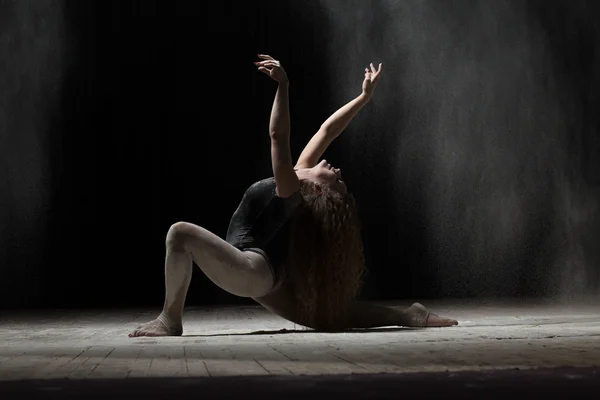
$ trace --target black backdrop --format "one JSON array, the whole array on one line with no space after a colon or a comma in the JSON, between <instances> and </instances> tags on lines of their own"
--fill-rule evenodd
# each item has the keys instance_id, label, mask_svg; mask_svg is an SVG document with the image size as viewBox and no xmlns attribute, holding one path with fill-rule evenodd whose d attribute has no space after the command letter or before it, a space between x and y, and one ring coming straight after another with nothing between
<instances>
[{"instance_id":1,"label":"black backdrop","mask_svg":"<svg viewBox=\"0 0 600 400\"><path fill-rule=\"evenodd\" d=\"M290 75L294 157L327 116L352 96L339 96L329 82L339 82L339 68L329 64L331 50L346 54L345 63L352 61L351 50L330 48L338 11L360 20L365 7L355 2L245 1L23 1L1 2L0 20L2 60L1 187L0 305L37 307L160 306L163 298L164 237L170 225L181 220L192 222L222 236L245 188L255 181L271 174L267 128L275 86L251 64L259 51L281 59ZM439 272L448 261L432 248L426 215L427 187L419 176L403 179L401 200L388 194L394 177L395 142L386 142L386 136L373 138L370 146L347 151L351 142L345 137L326 154L328 159L341 165L361 208L369 272L363 295L366 300L449 296L548 295L556 291L540 284L539 276L548 273L555 255L549 241L534 239L552 233L554 205L540 203L530 220L530 243L518 251L517 284L501 291L492 289L495 275L474 283L458 279L444 285ZM586 199L598 200L598 136L596 128L597 34L592 6L530 1L523 10L530 22L544 32L559 79L579 101L571 107L586 123L570 130L571 153L580 167L568 169L586 184ZM391 120L409 117L401 112L383 109L392 92L383 90L345 133L351 135L364 126L383 131ZM195 269L187 304L248 302L220 291ZM357 70L354 94L358 94L363 63L385 61L385 79L406 75L403 63L380 46L376 52L355 53ZM586 225L586 274L588 280L597 280L597 251L593 252L599 215L595 207L585 217L595 225ZM369 30L351 24L344 33L347 43L354 43L353 35L377 35L377 23L371 21ZM384 15L383 6L394 2L370 2L366 12L393 22L395 15ZM454 15L468 13L474 2L456 2ZM393 105L410 106L405 94ZM434 1L427 3L433 8L451 7ZM455 259L460 247L450 251Z\"/></svg>"}]
</instances>

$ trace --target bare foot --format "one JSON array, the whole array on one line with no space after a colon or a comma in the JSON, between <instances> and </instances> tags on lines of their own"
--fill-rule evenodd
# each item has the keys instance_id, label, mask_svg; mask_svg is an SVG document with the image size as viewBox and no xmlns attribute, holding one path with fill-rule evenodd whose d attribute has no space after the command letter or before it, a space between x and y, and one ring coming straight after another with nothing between
<instances>
[{"instance_id":1,"label":"bare foot","mask_svg":"<svg viewBox=\"0 0 600 400\"><path fill-rule=\"evenodd\" d=\"M171 327L167 326L167 324L158 318L154 320L140 326L136 330L129 334L129 337L134 337L147 336L151 337L168 336L181 336L183 332L182 325Z\"/></svg>"},{"instance_id":2,"label":"bare foot","mask_svg":"<svg viewBox=\"0 0 600 400\"><path fill-rule=\"evenodd\" d=\"M439 317L438 315L432 313L420 303L415 303L405 311L409 315L411 322L410 326L417 327L447 327L451 326L458 325L458 321L452 319Z\"/></svg>"}]
</instances>

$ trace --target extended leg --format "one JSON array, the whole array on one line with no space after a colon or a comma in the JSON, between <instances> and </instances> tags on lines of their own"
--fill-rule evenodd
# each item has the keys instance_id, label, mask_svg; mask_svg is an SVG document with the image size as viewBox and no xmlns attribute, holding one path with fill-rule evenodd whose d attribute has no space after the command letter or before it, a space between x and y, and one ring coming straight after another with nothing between
<instances>
[{"instance_id":1,"label":"extended leg","mask_svg":"<svg viewBox=\"0 0 600 400\"><path fill-rule=\"evenodd\" d=\"M459 324L456 320L446 318L442 318L428 311L425 307L418 303L414 304L405 310L361 302L357 302L352 305L350 312L350 329L360 329L391 326L420 327L445 327ZM253 298L259 303L272 312L299 325L309 326L300 317L295 299L289 287L283 285L280 289L260 298Z\"/></svg>"},{"instance_id":2,"label":"extended leg","mask_svg":"<svg viewBox=\"0 0 600 400\"><path fill-rule=\"evenodd\" d=\"M403 310L366 303L356 302L351 310L351 328L371 328L389 326L422 327L445 327L459 324L456 320L446 318L442 318L429 312L425 307L418 303L414 303L411 307Z\"/></svg>"},{"instance_id":3,"label":"extended leg","mask_svg":"<svg viewBox=\"0 0 600 400\"><path fill-rule=\"evenodd\" d=\"M182 334L182 314L192 272L192 261L197 264L206 275L217 285L223 289L235 295L243 297L254 297L266 295L273 286L273 276L268 264L260 254L249 252L242 252L217 236L203 228L189 223L181 222L173 225L168 232L166 242L165 277L165 301L163 310L157 319L141 326L129 335L132 336L165 336Z\"/></svg>"}]
</instances>

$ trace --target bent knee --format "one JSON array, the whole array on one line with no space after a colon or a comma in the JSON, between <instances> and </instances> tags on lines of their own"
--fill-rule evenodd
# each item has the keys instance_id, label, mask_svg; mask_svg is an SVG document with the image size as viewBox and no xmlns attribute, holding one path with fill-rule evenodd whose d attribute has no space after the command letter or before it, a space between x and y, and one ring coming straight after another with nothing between
<instances>
[{"instance_id":1,"label":"bent knee","mask_svg":"<svg viewBox=\"0 0 600 400\"><path fill-rule=\"evenodd\" d=\"M184 250L186 243L193 234L193 225L189 223L185 222L175 222L169 229L167 233L166 240L166 247L177 250Z\"/></svg>"}]
</instances>

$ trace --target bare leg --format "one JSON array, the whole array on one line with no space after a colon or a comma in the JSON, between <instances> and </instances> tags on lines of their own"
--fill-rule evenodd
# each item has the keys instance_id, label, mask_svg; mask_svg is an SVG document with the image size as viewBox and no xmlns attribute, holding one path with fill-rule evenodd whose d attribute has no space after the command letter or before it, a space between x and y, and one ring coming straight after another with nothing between
<instances>
[{"instance_id":1,"label":"bare leg","mask_svg":"<svg viewBox=\"0 0 600 400\"><path fill-rule=\"evenodd\" d=\"M273 276L268 264L261 255L251 252L242 252L217 236L203 228L189 223L181 222L173 225L169 230L166 241L165 280L165 300L162 312L156 319L139 327L128 336L173 336L182 335L182 317L185 300L189 286L192 273L192 261L197 264L206 275L217 285L232 294L243 297L258 297L267 294L273 287Z\"/></svg>"},{"instance_id":2,"label":"bare leg","mask_svg":"<svg viewBox=\"0 0 600 400\"><path fill-rule=\"evenodd\" d=\"M418 303L416 303L404 310L400 310L395 308L357 302L353 306L351 318L352 328L370 328L388 326L423 327L446 327L459 324L456 320L440 317L435 314L429 312L425 307Z\"/></svg>"}]
</instances>

